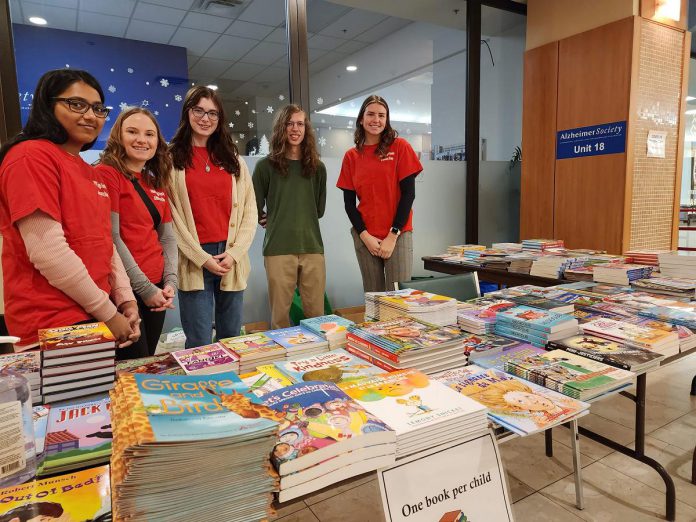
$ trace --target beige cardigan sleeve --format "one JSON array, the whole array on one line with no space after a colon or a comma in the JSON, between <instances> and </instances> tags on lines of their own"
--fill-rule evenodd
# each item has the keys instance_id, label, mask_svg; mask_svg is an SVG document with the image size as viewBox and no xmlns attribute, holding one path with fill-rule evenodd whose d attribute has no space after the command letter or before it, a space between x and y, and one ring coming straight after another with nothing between
<instances>
[{"instance_id":1,"label":"beige cardigan sleeve","mask_svg":"<svg viewBox=\"0 0 696 522\"><path fill-rule=\"evenodd\" d=\"M258 225L258 215L254 190L252 180L247 166L243 158L239 157L240 165L240 174L237 186L238 193L236 199L237 203L240 207L237 212L243 212L241 219L237 219L239 224L236 237L232 246L225 251L237 262L247 253L253 241Z\"/></svg>"},{"instance_id":2,"label":"beige cardigan sleeve","mask_svg":"<svg viewBox=\"0 0 696 522\"><path fill-rule=\"evenodd\" d=\"M169 193L170 197L172 220L179 250L187 258L199 268L213 256L204 251L199 242L197 236L185 182L185 174L183 170L180 171L175 169L172 174L172 184Z\"/></svg>"}]
</instances>

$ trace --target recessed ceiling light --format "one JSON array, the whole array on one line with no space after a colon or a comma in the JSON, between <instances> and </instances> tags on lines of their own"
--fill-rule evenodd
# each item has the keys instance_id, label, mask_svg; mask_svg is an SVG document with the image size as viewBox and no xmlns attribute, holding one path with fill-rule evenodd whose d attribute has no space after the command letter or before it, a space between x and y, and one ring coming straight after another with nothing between
<instances>
[{"instance_id":1,"label":"recessed ceiling light","mask_svg":"<svg viewBox=\"0 0 696 522\"><path fill-rule=\"evenodd\" d=\"M211 84L207 85L208 88L212 90L217 90L218 88L218 86L213 84Z\"/></svg>"},{"instance_id":2,"label":"recessed ceiling light","mask_svg":"<svg viewBox=\"0 0 696 522\"><path fill-rule=\"evenodd\" d=\"M358 71L356 70L358 69L356 65L348 65L347 67L346 65L346 70L350 72Z\"/></svg>"},{"instance_id":3,"label":"recessed ceiling light","mask_svg":"<svg viewBox=\"0 0 696 522\"><path fill-rule=\"evenodd\" d=\"M47 20L41 17L40 17L33 16L28 18L29 22L34 24L37 25L45 25L47 24Z\"/></svg>"}]
</instances>

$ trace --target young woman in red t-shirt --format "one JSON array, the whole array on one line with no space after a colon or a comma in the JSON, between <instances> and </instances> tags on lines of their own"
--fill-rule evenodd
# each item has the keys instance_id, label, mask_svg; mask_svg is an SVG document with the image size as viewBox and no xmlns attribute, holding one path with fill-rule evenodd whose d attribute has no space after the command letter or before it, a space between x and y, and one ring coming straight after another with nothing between
<instances>
[{"instance_id":1,"label":"young woman in red t-shirt","mask_svg":"<svg viewBox=\"0 0 696 522\"><path fill-rule=\"evenodd\" d=\"M257 209L251 177L243 159L239 156L229 131L221 100L214 90L201 85L189 90L184 100L180 124L170 144L174 167L169 194L171 199L173 222L179 250L179 299L181 320L188 348L211 343L213 320L217 339L239 335L242 322L242 299L250 269L248 251L257 227Z\"/></svg>"},{"instance_id":2,"label":"young woman in red t-shirt","mask_svg":"<svg viewBox=\"0 0 696 522\"><path fill-rule=\"evenodd\" d=\"M111 200L111 216L113 240L125 267L137 299L141 322L141 339L126 350L129 358L143 357L154 354L164 323L166 309L171 308L177 286L177 247L172 226L171 211L165 190L169 183L172 163L168 148L154 115L147 109L135 107L121 113L115 121L97 169L102 175L107 186Z\"/></svg>"},{"instance_id":3,"label":"young woman in red t-shirt","mask_svg":"<svg viewBox=\"0 0 696 522\"><path fill-rule=\"evenodd\" d=\"M337 185L344 193L344 206L352 225L351 232L362 277L364 292L392 290L394 282L409 280L412 274L413 253L412 224L412 205L415 198L415 178L422 170L422 165L409 143L398 136L397 132L391 127L387 102L379 96L373 95L365 99L358 114L354 136L355 147L345 153ZM360 203L356 208L356 198Z\"/></svg>"},{"instance_id":4,"label":"young woman in red t-shirt","mask_svg":"<svg viewBox=\"0 0 696 522\"><path fill-rule=\"evenodd\" d=\"M34 346L38 341L37 330L98 320L105 322L123 348L139 337L137 306L121 261L114 247L110 232L110 201L106 187L97 172L80 158L79 152L89 149L97 139L109 110L104 104L103 91L94 77L85 71L64 69L46 72L38 82L28 120L21 133L3 145L0 151L0 232L4 239L2 257L6 324L11 334L21 338L14 349L21 350Z\"/></svg>"}]
</instances>

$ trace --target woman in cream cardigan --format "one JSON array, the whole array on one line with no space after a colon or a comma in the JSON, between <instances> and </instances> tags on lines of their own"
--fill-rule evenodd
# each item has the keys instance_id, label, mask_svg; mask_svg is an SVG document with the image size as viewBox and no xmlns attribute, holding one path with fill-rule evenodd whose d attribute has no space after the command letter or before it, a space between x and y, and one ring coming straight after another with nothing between
<instances>
[{"instance_id":1,"label":"woman in cream cardigan","mask_svg":"<svg viewBox=\"0 0 696 522\"><path fill-rule=\"evenodd\" d=\"M248 252L257 227L257 215L254 191L250 174L229 133L222 102L214 91L202 85L189 90L184 101L180 123L170 145L174 168L170 193L173 221L179 249L179 298L181 319L186 339L187 348L211 343L214 317L217 339L239 335L242 322L243 291L246 287L250 268Z\"/></svg>"}]
</instances>

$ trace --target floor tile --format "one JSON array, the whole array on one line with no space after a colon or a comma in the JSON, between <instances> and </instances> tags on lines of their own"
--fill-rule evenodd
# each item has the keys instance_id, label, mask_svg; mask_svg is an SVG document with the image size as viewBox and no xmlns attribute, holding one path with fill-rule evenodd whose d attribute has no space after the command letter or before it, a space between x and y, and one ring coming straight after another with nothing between
<instances>
[{"instance_id":1,"label":"floor tile","mask_svg":"<svg viewBox=\"0 0 696 522\"><path fill-rule=\"evenodd\" d=\"M506 478L509 492L510 492L510 502L517 502L522 499L536 492L535 490L525 483L519 479L507 472Z\"/></svg>"},{"instance_id":2,"label":"floor tile","mask_svg":"<svg viewBox=\"0 0 696 522\"><path fill-rule=\"evenodd\" d=\"M696 411L682 417L656 430L649 433L650 436L660 440L679 447L685 450L693 450L696 445Z\"/></svg>"},{"instance_id":3,"label":"floor tile","mask_svg":"<svg viewBox=\"0 0 696 522\"><path fill-rule=\"evenodd\" d=\"M307 505L310 506L317 503L347 491L361 485L374 480L377 478L376 472L370 472L341 482L333 486L328 487L313 493L304 497L303 498Z\"/></svg>"},{"instance_id":4,"label":"floor tile","mask_svg":"<svg viewBox=\"0 0 696 522\"><path fill-rule=\"evenodd\" d=\"M582 519L568 511L550 499L538 493L536 493L512 505L514 518L516 522L550 522L581 521Z\"/></svg>"},{"instance_id":5,"label":"floor tile","mask_svg":"<svg viewBox=\"0 0 696 522\"><path fill-rule=\"evenodd\" d=\"M599 521L634 522L664 520L665 494L600 462L596 462L583 469L585 509L581 511L575 508L575 492L573 478L567 477L543 489L541 493L575 515L589 521ZM677 506L677 520L691 521L696 520L696 509L678 501Z\"/></svg>"},{"instance_id":6,"label":"floor tile","mask_svg":"<svg viewBox=\"0 0 696 522\"><path fill-rule=\"evenodd\" d=\"M579 419L579 425L622 444L630 444L634 439L634 430L600 416L592 414L589 414ZM588 438L581 435L580 440L580 450L582 454L586 455L592 459L597 460L610 454L613 450ZM554 442L559 442L571 448L571 430L561 426L553 429Z\"/></svg>"},{"instance_id":7,"label":"floor tile","mask_svg":"<svg viewBox=\"0 0 696 522\"><path fill-rule=\"evenodd\" d=\"M635 425L635 405L630 399L620 396L611 396L611 397L592 403L591 410L592 413L621 424L629 428L633 429ZM646 400L646 412L645 419L646 431L649 432L659 428L681 417L692 410L684 406L676 408L652 400L648 391L648 397Z\"/></svg>"},{"instance_id":8,"label":"floor tile","mask_svg":"<svg viewBox=\"0 0 696 522\"><path fill-rule=\"evenodd\" d=\"M377 480L372 480L332 497L311 505L310 508L320 522L384 522L384 517L380 492Z\"/></svg>"},{"instance_id":9,"label":"floor tile","mask_svg":"<svg viewBox=\"0 0 696 522\"><path fill-rule=\"evenodd\" d=\"M305 507L304 509L300 510L288 515L278 519L273 519L273 522L320 522L319 520L309 508Z\"/></svg>"},{"instance_id":10,"label":"floor tile","mask_svg":"<svg viewBox=\"0 0 696 522\"><path fill-rule=\"evenodd\" d=\"M295 512L306 508L307 506L301 498L297 498L281 504L275 502L273 506L276 511L276 517L281 518L291 514Z\"/></svg>"},{"instance_id":11,"label":"floor tile","mask_svg":"<svg viewBox=\"0 0 696 522\"><path fill-rule=\"evenodd\" d=\"M663 465L672 478L675 484L677 499L696 508L696 485L691 483L691 466L693 450L688 451L649 436L646 437L645 454ZM659 491L665 491L665 485L657 472L648 466L617 452L599 461ZM696 431L692 431L692 436L696 437Z\"/></svg>"}]
</instances>

